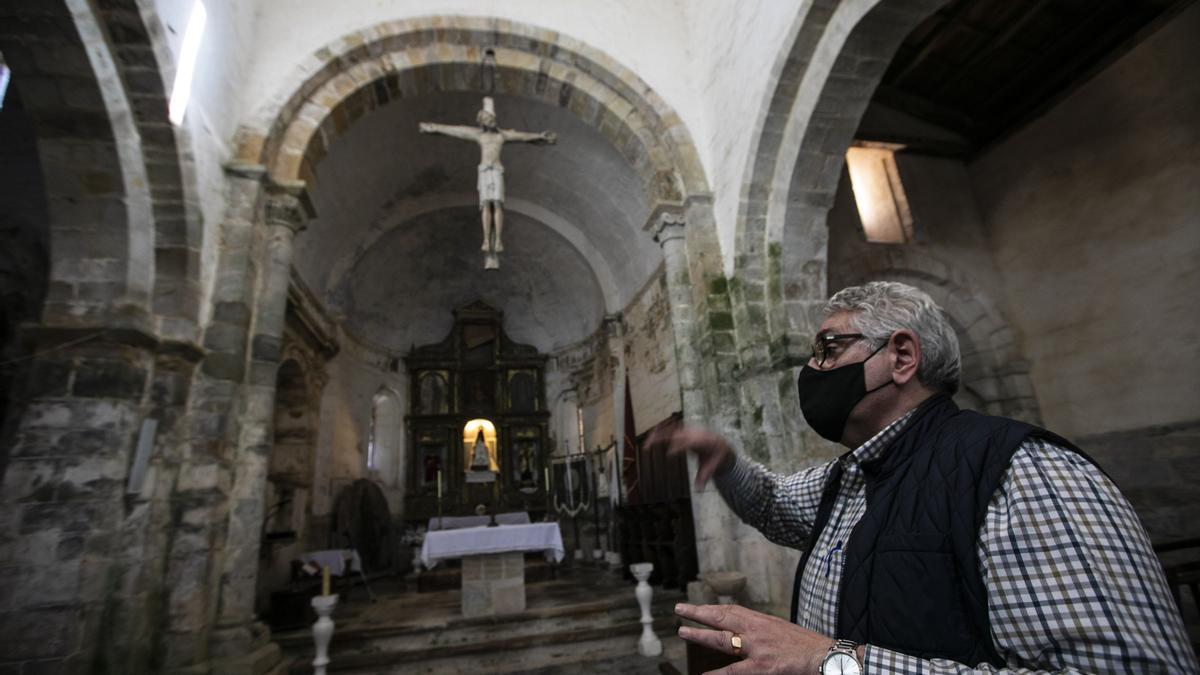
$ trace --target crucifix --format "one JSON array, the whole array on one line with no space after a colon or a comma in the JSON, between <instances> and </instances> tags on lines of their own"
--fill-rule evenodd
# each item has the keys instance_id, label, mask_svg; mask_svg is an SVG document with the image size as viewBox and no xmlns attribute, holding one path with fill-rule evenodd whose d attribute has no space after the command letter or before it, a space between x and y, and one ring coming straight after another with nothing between
<instances>
[{"instance_id":1,"label":"crucifix","mask_svg":"<svg viewBox=\"0 0 1200 675\"><path fill-rule=\"evenodd\" d=\"M501 149L506 142L526 142L538 144L554 144L557 136L552 132L524 132L498 128L493 99L485 96L482 108L477 115L478 127L461 125L449 125L421 122L418 127L421 133L441 134L455 138L477 142L481 150L477 186L479 197L484 241L481 250L485 252L485 269L499 269L498 254L504 250L501 239L503 224L503 204L505 197L503 165L500 160Z\"/></svg>"}]
</instances>

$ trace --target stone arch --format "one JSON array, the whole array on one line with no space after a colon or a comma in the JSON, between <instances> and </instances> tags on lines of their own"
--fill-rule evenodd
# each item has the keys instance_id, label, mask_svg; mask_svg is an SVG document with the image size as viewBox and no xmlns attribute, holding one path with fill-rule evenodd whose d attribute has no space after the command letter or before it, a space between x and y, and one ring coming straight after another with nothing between
<instances>
[{"instance_id":1,"label":"stone arch","mask_svg":"<svg viewBox=\"0 0 1200 675\"><path fill-rule=\"evenodd\" d=\"M199 272L198 229L187 227L191 216L185 204L185 182L174 129L168 122L160 60L164 54L159 26L146 18L136 0L115 0L97 7L83 0L60 0L21 10L25 20L0 22L0 44L35 129L39 158L46 181L50 246L50 282L42 315L44 321L65 325L115 321L148 329L147 315L157 312L193 320L176 337L194 340L194 315L198 305Z\"/></svg>"},{"instance_id":2,"label":"stone arch","mask_svg":"<svg viewBox=\"0 0 1200 675\"><path fill-rule=\"evenodd\" d=\"M1030 365L1021 354L1015 332L994 298L960 269L918 249L894 246L878 249L840 265L840 285L852 285L874 280L892 280L905 282L924 290L944 309L958 335L963 359L962 386L968 396L979 403L983 412L1008 416L1036 424L1040 423L1040 412L1029 373Z\"/></svg>"},{"instance_id":3,"label":"stone arch","mask_svg":"<svg viewBox=\"0 0 1200 675\"><path fill-rule=\"evenodd\" d=\"M825 298L826 219L841 173L845 154L871 96L903 38L947 0L815 0L798 19L791 47L775 66L774 86L757 124L759 131L753 146L735 232L736 313L741 352L757 363L802 361L818 308Z\"/></svg>"},{"instance_id":4,"label":"stone arch","mask_svg":"<svg viewBox=\"0 0 1200 675\"><path fill-rule=\"evenodd\" d=\"M470 17L428 17L389 22L352 33L310 55L282 86L282 93L259 109L236 133L239 161L266 166L272 178L282 182L312 179L312 168L337 136L361 115L394 99L432 93L481 90L475 77L485 49L492 49L496 60L495 93L526 97L568 109L607 138L641 177L651 202L681 202L689 196L706 195L709 187L689 133L676 113L636 75L602 52L561 34L508 20Z\"/></svg>"},{"instance_id":5,"label":"stone arch","mask_svg":"<svg viewBox=\"0 0 1200 675\"><path fill-rule=\"evenodd\" d=\"M141 0L113 0L99 5L106 32L116 50L119 70L129 98L135 125L139 133L149 189L154 226L154 284L152 307L154 313L168 319L161 324L161 330L180 339L195 340L194 329L199 320L201 294L201 253L203 238L191 139L186 127L175 127L168 119L169 84L175 80L175 60L168 46L163 25L152 3Z\"/></svg>"}]
</instances>

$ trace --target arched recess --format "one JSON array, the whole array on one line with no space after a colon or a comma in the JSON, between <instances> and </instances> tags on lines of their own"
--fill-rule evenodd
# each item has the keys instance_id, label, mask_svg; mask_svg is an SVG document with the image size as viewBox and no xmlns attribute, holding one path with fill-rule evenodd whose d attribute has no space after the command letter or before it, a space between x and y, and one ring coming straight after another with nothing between
<instances>
[{"instance_id":1,"label":"arched recess","mask_svg":"<svg viewBox=\"0 0 1200 675\"><path fill-rule=\"evenodd\" d=\"M1029 373L1029 363L1022 357L1014 331L993 297L959 269L916 248L889 246L839 263L835 281L841 287L877 280L902 281L926 291L945 311L959 338L962 357L961 387L964 391L963 401L977 404L979 411L1012 417L1036 424L1040 423L1040 412Z\"/></svg>"},{"instance_id":2,"label":"arched recess","mask_svg":"<svg viewBox=\"0 0 1200 675\"><path fill-rule=\"evenodd\" d=\"M290 561L306 548L306 535L312 500L314 446L316 441L316 419L318 412L312 374L302 355L294 352L286 354L276 374L276 396L273 414L273 435L268 461L268 475L264 493L265 510L262 525L262 555L260 559L256 593L258 606L265 610L270 592L282 589L290 576Z\"/></svg>"},{"instance_id":3,"label":"arched recess","mask_svg":"<svg viewBox=\"0 0 1200 675\"><path fill-rule=\"evenodd\" d=\"M373 408L367 458L367 471L387 489L401 488L404 465L404 459L402 455L403 415L399 398L393 391L385 387L380 389L373 397Z\"/></svg>"},{"instance_id":4,"label":"arched recess","mask_svg":"<svg viewBox=\"0 0 1200 675\"><path fill-rule=\"evenodd\" d=\"M10 10L17 13L0 21L0 46L33 124L46 188L50 245L50 281L42 316L46 322L71 325L106 322L149 328L148 316L154 312L186 320L182 327L167 321L168 337L193 340L199 288L199 231L187 198L175 129L168 122L161 63L166 62L160 26L136 0L116 0L95 5L84 0L51 0Z\"/></svg>"},{"instance_id":5,"label":"arched recess","mask_svg":"<svg viewBox=\"0 0 1200 675\"><path fill-rule=\"evenodd\" d=\"M687 213L685 273L673 277L690 280L688 312L696 313L696 338L679 337L676 343L725 345L711 337L732 323L722 279L717 299L708 292L720 275L718 246L708 184L689 132L680 119L648 85L610 57L565 35L501 19L443 16L387 22L352 33L308 56L280 85L279 90L240 125L235 139L238 151L229 169L235 181L224 225L227 247L217 275L224 281L215 288L213 325L223 334L247 331L245 317L249 312L279 315L277 308L261 305L252 309L255 275L268 266L255 263L264 251L253 251L252 223L260 222L265 183L301 191L316 177L315 167L334 141L368 111L402 98L451 92L480 92L480 64L486 48L495 52L494 93L519 97L563 108L604 137L640 178L650 207L649 220L655 221L664 214ZM243 353L213 341L205 369L241 378ZM696 376L696 393L685 397L697 409L704 403Z\"/></svg>"},{"instance_id":6,"label":"arched recess","mask_svg":"<svg viewBox=\"0 0 1200 675\"><path fill-rule=\"evenodd\" d=\"M562 108L602 136L637 175L646 194L647 219L672 226L660 242L672 252L672 311L686 317L688 332L675 328L677 350L696 350L696 344L714 344L710 336L730 322L728 305L710 308L708 288L721 271L709 187L687 128L652 89L612 58L567 36L506 20L445 16L382 23L353 33L309 56L280 84L279 91L238 128L234 161L228 166L230 195L222 229L223 249L213 298L214 312L206 337L205 373L239 383L279 361L277 345L293 251L291 236L301 224L300 209L286 204L306 202L304 191L326 149L366 112L399 98L453 92L480 92L479 72L485 48L495 51L495 93ZM219 603L225 625L254 620L243 600L248 582L242 561L258 552L251 545L225 557ZM239 440L235 493L258 496L264 478L249 444ZM680 376L686 414L703 420L706 405L701 378L717 379L715 370ZM229 532L253 527L250 516L264 505L248 498L242 512L231 508ZM272 382L255 382L254 396L272 396ZM260 424L257 418L240 420L246 427Z\"/></svg>"},{"instance_id":7,"label":"arched recess","mask_svg":"<svg viewBox=\"0 0 1200 675\"><path fill-rule=\"evenodd\" d=\"M776 66L775 86L756 126L761 129L752 148L747 182L741 198L735 238L735 270L734 303L740 349L749 367L804 361L819 306L825 301L826 217L839 181L846 152L868 102L904 37L947 0L816 0L803 13L792 47Z\"/></svg>"},{"instance_id":8,"label":"arched recess","mask_svg":"<svg viewBox=\"0 0 1200 675\"><path fill-rule=\"evenodd\" d=\"M525 215L544 225L567 241L581 253L597 282L603 296L605 312L616 313L621 311L615 275L608 263L582 230L574 223L545 207L520 198L508 198L505 202L505 211ZM348 273L361 259L364 253L393 230L402 227L421 216L456 207L477 205L477 193L460 193L422 196L407 200L379 226L371 229L353 254L328 262L330 278L338 278Z\"/></svg>"}]
</instances>

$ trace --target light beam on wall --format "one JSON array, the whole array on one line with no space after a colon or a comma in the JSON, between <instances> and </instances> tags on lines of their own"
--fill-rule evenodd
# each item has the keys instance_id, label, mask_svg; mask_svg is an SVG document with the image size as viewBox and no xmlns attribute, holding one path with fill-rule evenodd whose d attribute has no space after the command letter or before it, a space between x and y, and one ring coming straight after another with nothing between
<instances>
[{"instance_id":1,"label":"light beam on wall","mask_svg":"<svg viewBox=\"0 0 1200 675\"><path fill-rule=\"evenodd\" d=\"M873 143L852 147L848 151L846 157L855 199L866 238L869 242L901 244L913 241L913 220L907 197L901 182L895 159L895 152L905 146L892 144Z\"/></svg>"},{"instance_id":2,"label":"light beam on wall","mask_svg":"<svg viewBox=\"0 0 1200 675\"><path fill-rule=\"evenodd\" d=\"M0 109L2 109L11 75L11 71L3 62L0 56Z\"/></svg>"},{"instance_id":3,"label":"light beam on wall","mask_svg":"<svg viewBox=\"0 0 1200 675\"><path fill-rule=\"evenodd\" d=\"M180 52L178 67L169 104L169 118L173 124L178 125L182 123L190 97L193 75L206 21L206 12L203 1L197 0L189 18Z\"/></svg>"}]
</instances>

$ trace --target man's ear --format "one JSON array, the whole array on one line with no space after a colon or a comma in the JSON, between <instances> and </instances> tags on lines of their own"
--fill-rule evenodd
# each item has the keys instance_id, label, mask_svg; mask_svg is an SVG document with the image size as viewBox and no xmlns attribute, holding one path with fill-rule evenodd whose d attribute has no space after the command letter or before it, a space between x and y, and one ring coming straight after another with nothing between
<instances>
[{"instance_id":1,"label":"man's ear","mask_svg":"<svg viewBox=\"0 0 1200 675\"><path fill-rule=\"evenodd\" d=\"M922 354L918 338L912 330L902 329L891 335L891 344L893 356L892 367L893 381L900 386L916 379L918 369L922 359Z\"/></svg>"}]
</instances>

